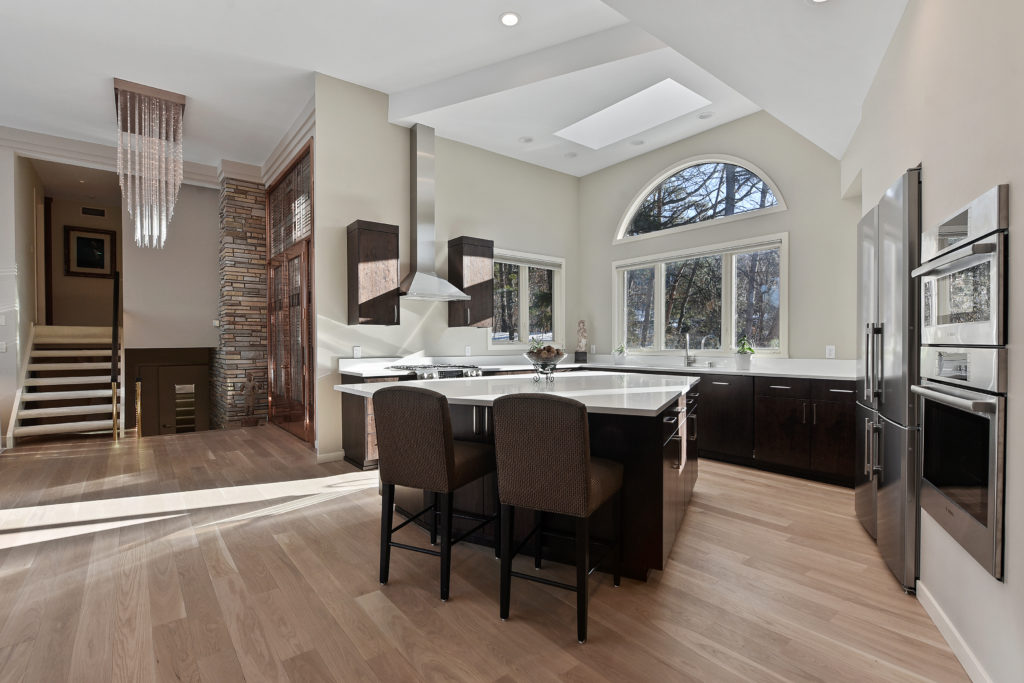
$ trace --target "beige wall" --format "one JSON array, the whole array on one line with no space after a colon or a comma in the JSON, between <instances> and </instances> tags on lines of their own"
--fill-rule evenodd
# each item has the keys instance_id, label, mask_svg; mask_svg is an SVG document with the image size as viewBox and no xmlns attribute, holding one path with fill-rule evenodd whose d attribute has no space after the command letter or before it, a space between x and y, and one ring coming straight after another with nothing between
<instances>
[{"instance_id":1,"label":"beige wall","mask_svg":"<svg viewBox=\"0 0 1024 683\"><path fill-rule=\"evenodd\" d=\"M23 362L30 350L28 340L32 324L36 322L36 253L39 230L43 224L42 218L44 195L44 188L30 160L19 156L16 161L15 186L15 208L18 311L17 315L18 335L18 356L19 364Z\"/></svg>"},{"instance_id":2,"label":"beige wall","mask_svg":"<svg viewBox=\"0 0 1024 683\"><path fill-rule=\"evenodd\" d=\"M1016 200L1024 189L1024 132L1021 127L1021 113L1024 109L1024 46L1018 33L1024 24L1024 4L1014 0L967 3L956 0L911 0L864 104L861 124L843 160L844 184L861 177L864 208L874 204L891 181L909 167L922 162L922 219L925 226L935 224L990 187L1005 182L1011 186L1011 233L1020 228L1022 207ZM948 618L947 636L971 673L997 681L1020 681L1024 666L1024 454L1024 424L1018 419L1024 399L1024 364L1017 361L1024 333L1024 278L1012 276L1024 262L1024 239L1010 239L1009 384L1005 496L1005 583L996 582L926 513L922 513L920 594L927 605L929 594Z\"/></svg>"},{"instance_id":3,"label":"beige wall","mask_svg":"<svg viewBox=\"0 0 1024 683\"><path fill-rule=\"evenodd\" d=\"M53 325L107 326L111 325L113 280L109 278L85 277L65 274L65 226L115 231L117 238L117 259L118 269L122 268L123 260L122 247L120 243L121 223L121 206L101 206L78 201L55 199L52 203L51 227L52 261L52 285ZM82 215L82 206L105 209L106 215L102 217Z\"/></svg>"},{"instance_id":4,"label":"beige wall","mask_svg":"<svg viewBox=\"0 0 1024 683\"><path fill-rule=\"evenodd\" d=\"M213 347L218 346L218 333L212 322L218 318L219 284L218 261L219 239L219 195L217 190L182 184L164 249L138 248L134 242L134 230L126 211L124 218L124 232L121 244L123 256L123 314L126 348L168 348Z\"/></svg>"},{"instance_id":5,"label":"beige wall","mask_svg":"<svg viewBox=\"0 0 1024 683\"><path fill-rule=\"evenodd\" d=\"M823 358L826 344L836 344L838 358L855 359L856 251L856 225L860 216L858 203L838 198L840 166L834 158L763 111L589 175L580 180L579 283L579 316L588 320L592 340L599 353L608 353L619 342L613 342L613 285L610 268L614 261L783 232L789 232L789 356L797 358ZM672 166L685 160L718 155L738 157L761 169L778 187L788 208L783 211L736 220L680 233L613 246L613 238L628 208L649 183Z\"/></svg>"},{"instance_id":6,"label":"beige wall","mask_svg":"<svg viewBox=\"0 0 1024 683\"><path fill-rule=\"evenodd\" d=\"M317 329L316 405L318 452L327 458L341 450L340 399L331 387L338 382L337 359L352 356L352 345L361 345L365 356L394 356L420 351L436 355L461 354L465 345L471 345L474 354L486 354L486 330L447 328L447 303L402 301L400 326L347 326L346 226L358 218L400 225L401 274L409 270L409 130L387 122L387 95L317 74L316 83L316 125L314 149L315 225L315 298ZM574 178L440 138L436 140L437 242L444 245L452 236L467 235L493 239L497 248L541 253L566 258L566 321L574 320L578 180ZM443 277L447 271L446 246L437 252L437 272Z\"/></svg>"}]
</instances>

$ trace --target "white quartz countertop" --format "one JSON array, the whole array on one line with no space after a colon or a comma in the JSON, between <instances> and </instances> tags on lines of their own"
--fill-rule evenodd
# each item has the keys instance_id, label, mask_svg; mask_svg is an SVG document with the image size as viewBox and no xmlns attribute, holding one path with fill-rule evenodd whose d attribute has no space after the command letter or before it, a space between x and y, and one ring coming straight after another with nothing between
<instances>
[{"instance_id":1,"label":"white quartz countertop","mask_svg":"<svg viewBox=\"0 0 1024 683\"><path fill-rule=\"evenodd\" d=\"M610 414L646 416L656 416L699 381L697 377L652 375L618 372L588 371L557 374L553 382L535 382L532 376L524 375L445 379L403 382L402 387L423 387L444 394L451 404L490 406L496 397L518 393L546 393L575 399L585 404L588 412ZM334 385L334 390L370 398L375 391L391 385L379 382Z\"/></svg>"},{"instance_id":2,"label":"white quartz countertop","mask_svg":"<svg viewBox=\"0 0 1024 683\"><path fill-rule=\"evenodd\" d=\"M856 376L856 362L851 360L793 359L762 357L755 354L749 371L738 371L732 358L701 358L696 365L685 367L680 359L664 357L627 357L625 364L614 364L609 355L595 355L589 364L580 364L564 361L557 366L562 369L584 368L591 370L664 372L690 374L727 374L832 380L854 380ZM470 357L427 357L408 360L375 358L371 359L339 359L339 372L364 378L409 376L414 373L387 369L387 366L401 362L421 363L428 362L473 364L488 372L529 371L533 367L520 356L474 356ZM714 367L706 366L710 359Z\"/></svg>"}]
</instances>

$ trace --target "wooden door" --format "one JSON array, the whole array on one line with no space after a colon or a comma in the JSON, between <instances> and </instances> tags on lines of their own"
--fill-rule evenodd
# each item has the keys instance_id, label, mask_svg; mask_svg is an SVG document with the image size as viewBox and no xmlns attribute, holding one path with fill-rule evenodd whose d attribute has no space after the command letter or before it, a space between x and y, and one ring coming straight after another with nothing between
<instances>
[{"instance_id":1,"label":"wooden door","mask_svg":"<svg viewBox=\"0 0 1024 683\"><path fill-rule=\"evenodd\" d=\"M310 443L314 437L313 425L311 323L309 280L309 238L293 245L271 259L269 266L269 374L268 383L269 420Z\"/></svg>"},{"instance_id":2,"label":"wooden door","mask_svg":"<svg viewBox=\"0 0 1024 683\"><path fill-rule=\"evenodd\" d=\"M755 453L756 460L794 468L807 469L810 463L809 452L809 432L813 409L811 402L804 399L779 397L757 396L755 406L755 422L756 426Z\"/></svg>"}]
</instances>

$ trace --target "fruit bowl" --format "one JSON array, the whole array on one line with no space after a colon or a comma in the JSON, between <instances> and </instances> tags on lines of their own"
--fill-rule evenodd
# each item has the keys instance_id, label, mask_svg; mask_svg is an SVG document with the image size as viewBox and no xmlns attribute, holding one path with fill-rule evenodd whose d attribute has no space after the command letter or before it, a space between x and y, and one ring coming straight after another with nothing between
<instances>
[{"instance_id":1,"label":"fruit bowl","mask_svg":"<svg viewBox=\"0 0 1024 683\"><path fill-rule=\"evenodd\" d=\"M540 381L542 377L549 382L554 381L553 374L556 368L557 364L565 358L566 354L559 349L549 346L539 350L527 352L523 354L533 366L535 371L534 381Z\"/></svg>"}]
</instances>

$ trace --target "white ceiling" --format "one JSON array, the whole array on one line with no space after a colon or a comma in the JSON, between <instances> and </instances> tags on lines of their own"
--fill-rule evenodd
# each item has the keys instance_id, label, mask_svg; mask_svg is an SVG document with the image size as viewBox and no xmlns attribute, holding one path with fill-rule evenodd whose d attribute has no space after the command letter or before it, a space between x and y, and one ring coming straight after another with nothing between
<instances>
[{"instance_id":1,"label":"white ceiling","mask_svg":"<svg viewBox=\"0 0 1024 683\"><path fill-rule=\"evenodd\" d=\"M320 72L392 94L390 119L406 125L419 121L435 127L440 135L579 176L763 108L835 156L841 155L859 119L860 105L907 0L837 0L814 6L807 0L672 0L415 0L180 0L176 3L112 0L50 0L46 3L0 2L0 125L106 144L114 144L112 77L186 94L185 155L191 161L216 165L222 158L262 165L313 94L313 72ZM669 77L710 100L715 116L704 122L691 113L596 151L554 137L553 132ZM497 20L503 10L520 13L520 25L507 29Z\"/></svg>"}]
</instances>

